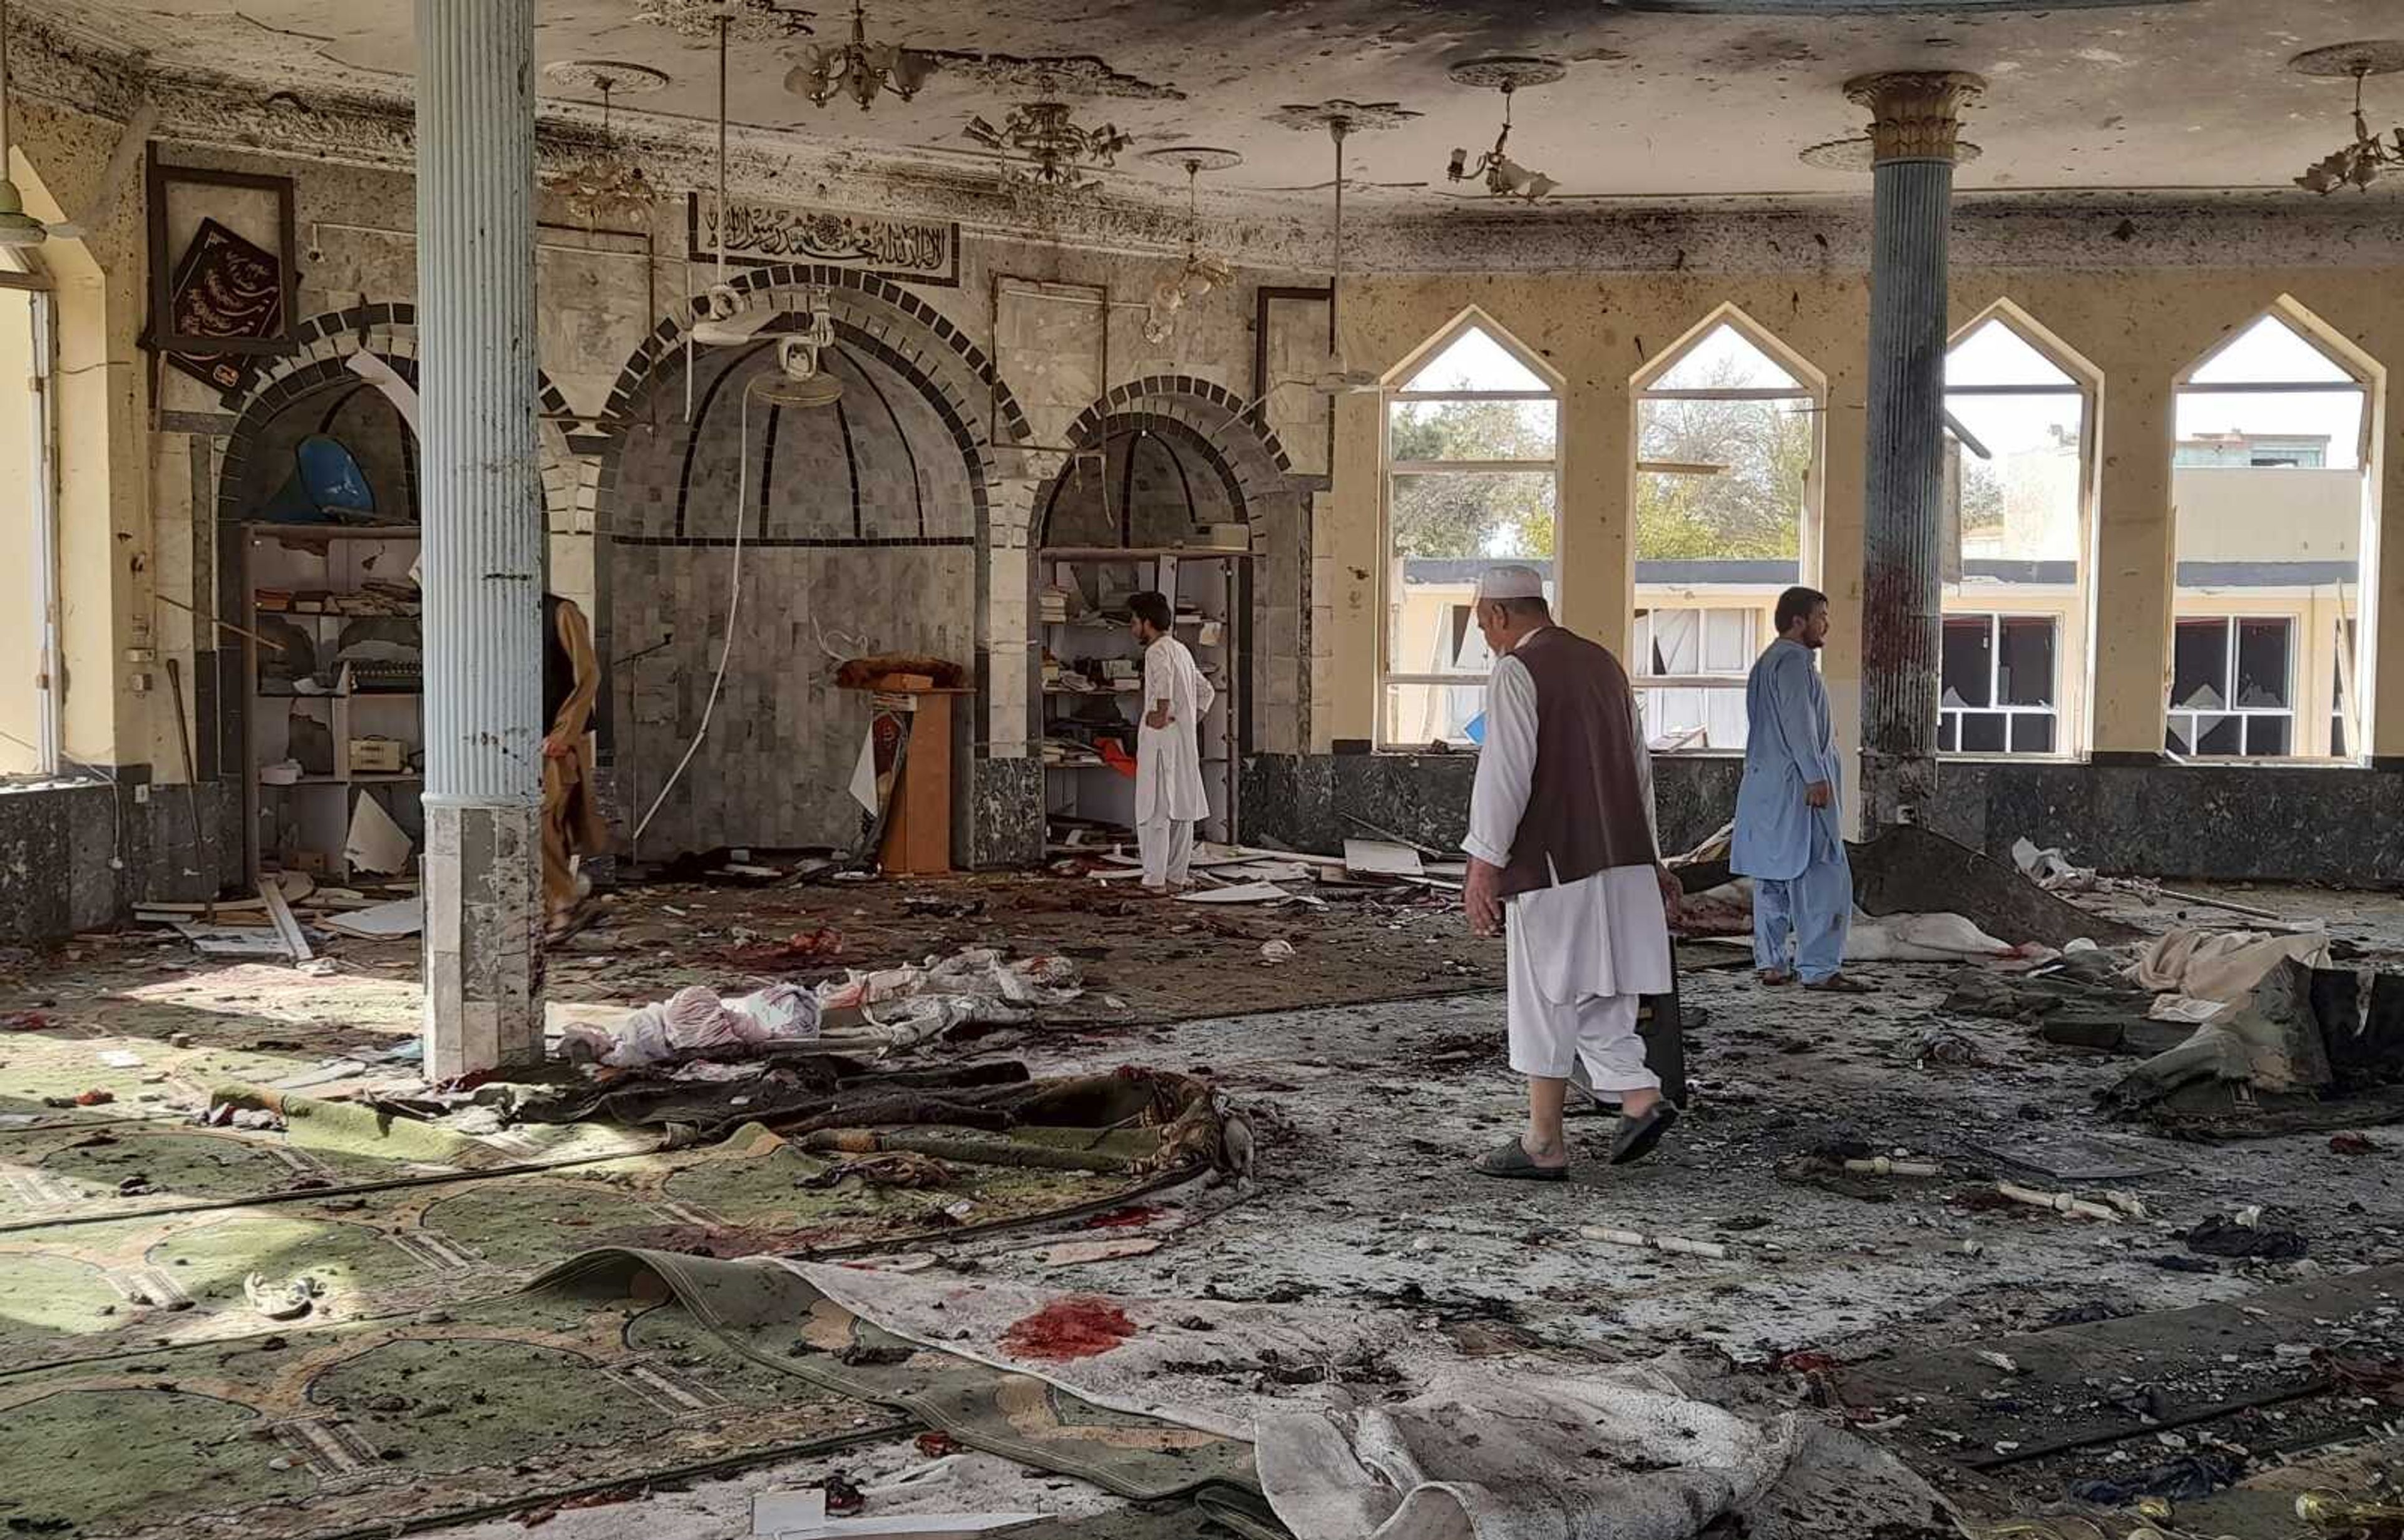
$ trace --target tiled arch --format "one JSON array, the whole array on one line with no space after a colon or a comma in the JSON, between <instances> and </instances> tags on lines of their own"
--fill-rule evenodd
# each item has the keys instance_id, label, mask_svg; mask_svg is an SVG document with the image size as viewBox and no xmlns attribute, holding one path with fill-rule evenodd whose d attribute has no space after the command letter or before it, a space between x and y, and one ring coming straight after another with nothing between
<instances>
[{"instance_id":1,"label":"tiled arch","mask_svg":"<svg viewBox=\"0 0 2404 1540\"><path fill-rule=\"evenodd\" d=\"M1100 442L1106 431L1106 420L1151 413L1181 422L1212 441L1231 462L1255 461L1251 469L1279 476L1292 473L1292 461L1278 437L1251 405L1221 385L1192 375L1173 374L1142 377L1121 385L1089 406L1069 428L1069 441L1082 447ZM1257 457L1245 453L1250 445L1262 451Z\"/></svg>"},{"instance_id":2,"label":"tiled arch","mask_svg":"<svg viewBox=\"0 0 2404 1540\"><path fill-rule=\"evenodd\" d=\"M275 357L257 374L245 395L227 402L236 419L225 441L217 476L217 517L222 525L240 521L238 498L247 463L265 427L289 405L332 385L367 384L346 367L351 355L364 351L381 358L414 388L417 383L416 314L413 303L366 303L313 317L295 329L296 353ZM566 529L574 525L577 477L562 424L573 414L564 394L538 371L538 427L545 454L541 478L548 529Z\"/></svg>"},{"instance_id":3,"label":"tiled arch","mask_svg":"<svg viewBox=\"0 0 2404 1540\"><path fill-rule=\"evenodd\" d=\"M1200 441L1226 487L1232 505L1251 526L1256 555L1250 567L1252 622L1245 637L1251 687L1243 695L1242 741L1247 751L1299 752L1307 741L1299 729L1310 707L1307 661L1312 646L1310 492L1305 482L1293 476L1291 457L1276 435L1240 396L1212 381L1186 374L1160 374L1126 381L1089 406L1070 427L1067 441L1082 449L1101 446L1112 434L1130 429L1180 429L1180 439ZM1040 514L1048 508L1057 477L1037 489L1033 509Z\"/></svg>"},{"instance_id":4,"label":"tiled arch","mask_svg":"<svg viewBox=\"0 0 2404 1540\"><path fill-rule=\"evenodd\" d=\"M986 354L947 317L900 283L853 269L807 262L750 269L729 278L730 287L746 293L767 293L776 309L801 310L808 289L823 288L837 298L838 315L905 360L908 373L935 382L950 404L948 415L970 425L978 443L989 454L993 445L985 427L988 414L976 404L980 394L992 404L990 414L1004 443L1021 443L1033 437L1026 415ZM604 427L628 420L648 382L665 357L680 348L701 301L697 295L662 320L628 358L611 390L601 422Z\"/></svg>"}]
</instances>

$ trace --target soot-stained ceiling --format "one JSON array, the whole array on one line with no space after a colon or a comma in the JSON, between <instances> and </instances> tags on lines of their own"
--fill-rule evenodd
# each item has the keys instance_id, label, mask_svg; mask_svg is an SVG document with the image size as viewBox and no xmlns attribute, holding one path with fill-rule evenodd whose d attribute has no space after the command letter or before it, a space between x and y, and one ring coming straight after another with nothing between
<instances>
[{"instance_id":1,"label":"soot-stained ceiling","mask_svg":"<svg viewBox=\"0 0 2404 1540\"><path fill-rule=\"evenodd\" d=\"M2065 0L1906 5L1888 0L1013 0L970 7L933 0L880 0L868 8L869 35L940 53L943 63L915 100L818 107L783 89L786 72L812 42L840 42L850 23L843 0L815 0L804 35L735 44L730 94L735 121L811 147L902 156L963 174L993 160L961 133L970 118L1053 92L1072 103L1081 122L1112 121L1134 141L1107 181L1181 201L1181 172L1139 152L1195 141L1239 150L1244 164L1213 178L1216 190L1286 210L1323 195L1332 160L1324 136L1280 123L1280 107L1336 99L1398 103L1418 117L1350 141L1347 171L1370 208L1443 213L1476 194L1444 180L1449 150L1490 146L1501 119L1500 94L1454 84L1447 71L1464 59L1498 53L1546 55L1567 65L1565 79L1519 95L1511 151L1559 181L1558 202L1859 193L1861 173L1803 164L1799 150L1862 129L1839 88L1849 76L1890 66L1975 70L1992 84L1964 131L1985 152L1960 175L1964 190L2112 189L2131 192L2277 188L2344 137L2348 83L2290 74L2285 61L2302 48L2404 29L2392 0ZM407 98L415 51L407 0L19 0L18 10L83 40L139 50L150 68L226 77L269 92L332 89ZM705 138L715 108L715 66L708 42L640 20L637 0L543 0L538 12L538 60L622 59L667 72L666 88L619 108L650 129ZM2404 75L2370 86L2376 124L2404 118Z\"/></svg>"}]
</instances>

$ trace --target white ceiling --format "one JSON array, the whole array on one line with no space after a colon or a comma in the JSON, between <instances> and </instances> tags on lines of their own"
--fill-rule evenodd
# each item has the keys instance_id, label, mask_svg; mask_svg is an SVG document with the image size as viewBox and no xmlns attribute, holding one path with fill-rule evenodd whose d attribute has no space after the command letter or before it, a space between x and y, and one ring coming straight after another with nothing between
<instances>
[{"instance_id":1,"label":"white ceiling","mask_svg":"<svg viewBox=\"0 0 2404 1540\"><path fill-rule=\"evenodd\" d=\"M1569 63L1567 79L1520 95L1514 154L1559 180L1565 199L1859 192L1863 177L1800 164L1802 147L1862 131L1862 114L1840 96L1842 80L1873 68L1946 66L1985 74L1992 89L1964 131L1987 153L1960 175L1964 190L2274 189L2345 138L2349 85L2291 75L2284 62L2305 47L2404 31L2397 0L2181 0L2133 6L2082 0L1898 7L1890 0L875 0L869 34L928 49L1023 56L1093 54L1107 67L1071 75L1079 121L1113 120L1143 148L1190 142L1227 145L1247 160L1205 187L1259 192L1322 185L1332 173L1327 140L1275 122L1279 105L1335 98L1398 102L1425 115L1402 128L1353 139L1349 174L1372 183L1428 184L1362 192L1391 206L1450 207L1442 172L1450 148L1491 144L1500 97L1450 84L1447 66L1480 53L1541 52ZM19 0L50 22L146 51L155 63L306 94L313 83L406 96L414 58L410 0ZM1032 77L971 66L942 71L915 102L816 107L781 89L785 71L813 39L737 45L732 68L734 120L838 150L845 142L958 166L983 154L959 134L968 118L1041 94ZM669 72L673 83L634 110L698 132L715 112L712 49L636 18L636 0L539 0L538 59L622 58ZM2371 83L2374 130L2404 119L2404 75ZM838 40L848 28L848 0L815 0L816 40ZM1175 185L1182 173L1127 154L1116 176Z\"/></svg>"}]
</instances>

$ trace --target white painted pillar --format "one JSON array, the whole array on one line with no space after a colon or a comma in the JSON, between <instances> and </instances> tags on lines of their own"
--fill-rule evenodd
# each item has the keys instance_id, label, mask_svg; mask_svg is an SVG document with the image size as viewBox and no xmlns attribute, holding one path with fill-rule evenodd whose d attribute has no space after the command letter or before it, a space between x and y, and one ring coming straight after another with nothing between
<instances>
[{"instance_id":1,"label":"white painted pillar","mask_svg":"<svg viewBox=\"0 0 2404 1540\"><path fill-rule=\"evenodd\" d=\"M539 850L541 609L544 532L536 420L535 195L533 54L535 0L414 0L420 59L416 122L426 778L425 890L426 1073L436 1079L540 1059L542 1050Z\"/></svg>"}]
</instances>

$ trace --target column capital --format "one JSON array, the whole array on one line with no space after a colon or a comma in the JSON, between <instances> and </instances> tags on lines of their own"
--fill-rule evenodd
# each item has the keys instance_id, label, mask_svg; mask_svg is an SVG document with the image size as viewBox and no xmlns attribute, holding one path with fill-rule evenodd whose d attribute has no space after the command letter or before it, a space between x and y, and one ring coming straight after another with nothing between
<instances>
[{"instance_id":1,"label":"column capital","mask_svg":"<svg viewBox=\"0 0 2404 1540\"><path fill-rule=\"evenodd\" d=\"M1985 91L1985 78L1972 73L1944 70L1907 70L1866 75L1848 80L1843 89L1849 100L1872 111L1870 133L1874 163L1900 160L1955 160L1960 109Z\"/></svg>"}]
</instances>

